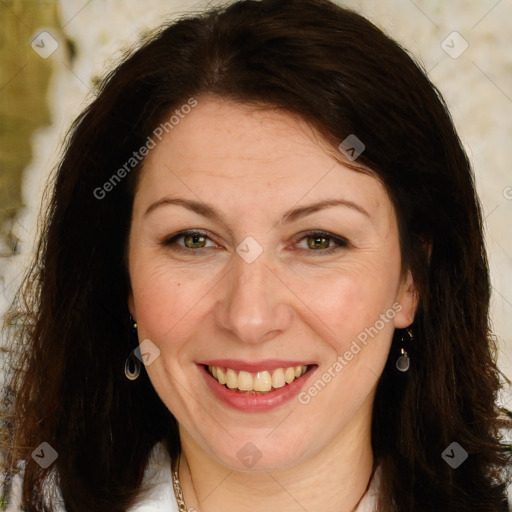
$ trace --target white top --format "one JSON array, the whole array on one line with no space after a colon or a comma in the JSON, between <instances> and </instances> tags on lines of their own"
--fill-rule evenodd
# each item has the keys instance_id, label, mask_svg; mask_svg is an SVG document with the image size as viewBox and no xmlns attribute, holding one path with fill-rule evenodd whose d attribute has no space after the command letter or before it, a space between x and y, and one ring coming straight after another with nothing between
<instances>
[{"instance_id":1,"label":"white top","mask_svg":"<svg viewBox=\"0 0 512 512\"><path fill-rule=\"evenodd\" d=\"M146 468L144 475L143 483L153 482L154 486L144 501L133 507L127 512L178 512L178 506L175 497L172 483L171 460L167 451L163 443L157 443L151 452L150 459ZM378 468L366 494L361 501L355 512L376 512L377 502L379 476Z\"/></svg>"},{"instance_id":2,"label":"white top","mask_svg":"<svg viewBox=\"0 0 512 512\"><path fill-rule=\"evenodd\" d=\"M152 449L143 477L143 484L150 484L151 488L145 498L136 505L130 508L127 512L178 512L178 507L173 488L172 479L171 459L163 442L159 442ZM367 492L355 512L376 512L379 477L379 469L377 469ZM18 475L13 480L12 492L9 498L9 506L6 512L20 512L22 476ZM65 512L62 499L57 488L57 495L54 502L57 506L54 512Z\"/></svg>"},{"instance_id":3,"label":"white top","mask_svg":"<svg viewBox=\"0 0 512 512\"><path fill-rule=\"evenodd\" d=\"M164 444L160 442L155 445L151 451L147 466L144 472L143 483L152 485L147 497L137 505L130 508L127 512L179 512L173 489L170 457ZM380 469L378 467L368 489L355 512L377 512ZM12 492L9 498L9 505L6 512L20 512L22 476L18 474L13 480ZM57 488L57 498L54 502L60 504L54 512L65 512L60 494ZM508 491L510 504L512 505L512 484Z\"/></svg>"}]
</instances>

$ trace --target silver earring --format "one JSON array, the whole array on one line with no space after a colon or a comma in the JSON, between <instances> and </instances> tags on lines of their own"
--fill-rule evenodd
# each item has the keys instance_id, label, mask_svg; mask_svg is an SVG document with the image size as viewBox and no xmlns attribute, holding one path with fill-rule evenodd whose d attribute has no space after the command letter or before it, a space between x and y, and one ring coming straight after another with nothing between
<instances>
[{"instance_id":1,"label":"silver earring","mask_svg":"<svg viewBox=\"0 0 512 512\"><path fill-rule=\"evenodd\" d=\"M407 372L410 367L410 359L404 347L400 348L400 354L401 354L398 358L396 362L396 367L399 371L403 372ZM401 342L404 346L406 342L405 337L405 332L408 338L407 342L413 341L412 331L408 328L403 330L402 335Z\"/></svg>"},{"instance_id":2,"label":"silver earring","mask_svg":"<svg viewBox=\"0 0 512 512\"><path fill-rule=\"evenodd\" d=\"M141 371L141 362L135 355L133 350L128 356L125 362L124 369L125 375L128 380L132 381L136 380L139 376ZM130 315L130 321L132 325L132 338L134 338L133 343L136 343L138 346L137 337L137 324Z\"/></svg>"}]
</instances>

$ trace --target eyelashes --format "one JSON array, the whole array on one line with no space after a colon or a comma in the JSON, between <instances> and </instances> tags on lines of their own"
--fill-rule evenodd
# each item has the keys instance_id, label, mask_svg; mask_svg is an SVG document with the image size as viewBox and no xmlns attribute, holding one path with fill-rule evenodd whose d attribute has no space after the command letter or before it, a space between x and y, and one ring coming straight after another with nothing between
<instances>
[{"instance_id":1,"label":"eyelashes","mask_svg":"<svg viewBox=\"0 0 512 512\"><path fill-rule=\"evenodd\" d=\"M177 252L189 254L202 252L206 249L218 247L211 239L208 233L198 230L186 230L160 240L160 245ZM349 246L349 242L344 238L325 231L318 230L304 233L297 241L294 245L305 240L308 248L292 249L294 251L313 253L316 255L328 255ZM199 247L187 247L186 245L199 245ZM177 244L181 239L185 245ZM206 245L208 241L213 245ZM312 240L312 243L307 242Z\"/></svg>"}]
</instances>

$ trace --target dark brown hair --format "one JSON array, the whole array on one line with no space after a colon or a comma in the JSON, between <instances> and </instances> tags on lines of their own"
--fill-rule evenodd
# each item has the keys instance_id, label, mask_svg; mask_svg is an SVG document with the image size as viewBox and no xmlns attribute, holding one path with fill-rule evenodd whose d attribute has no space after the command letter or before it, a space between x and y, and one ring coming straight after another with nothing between
<instances>
[{"instance_id":1,"label":"dark brown hair","mask_svg":"<svg viewBox=\"0 0 512 512\"><path fill-rule=\"evenodd\" d=\"M157 441L167 439L172 457L181 449L175 420L155 392L145 372L134 383L124 378L124 361L132 349L126 301L129 285L124 257L139 164L101 200L93 194L147 141L161 121L194 96L198 102L206 92L241 103L267 106L298 114L335 146L354 133L367 147L357 160L383 182L393 202L398 218L404 267L411 270L421 293L409 353L414 366L405 374L397 372L398 335L393 341L388 363L380 379L374 406L372 440L376 461L382 468L381 499L384 512L494 512L506 510L505 493L510 460L500 442L501 422L495 400L501 385L496 363L495 344L488 325L490 286L482 233L482 219L472 171L440 93L404 49L361 16L325 0L248 0L175 21L151 36L102 81L98 96L74 123L55 181L34 264L11 312L12 358L2 402L2 439L6 463L6 488L20 461L24 461L23 506L28 511L51 510L42 491L55 475L68 512L121 512L135 502L150 450ZM46 440L59 454L55 464L44 471L31 458L32 451ZM470 454L466 462L454 471L440 455L455 440ZM432 243L430 261L424 247L426 240Z\"/></svg>"}]
</instances>

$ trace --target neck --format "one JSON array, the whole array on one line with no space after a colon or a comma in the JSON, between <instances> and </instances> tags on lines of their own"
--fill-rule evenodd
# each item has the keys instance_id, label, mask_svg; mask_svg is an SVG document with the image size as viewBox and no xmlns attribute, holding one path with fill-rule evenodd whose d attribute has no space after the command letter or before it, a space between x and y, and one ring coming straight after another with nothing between
<instances>
[{"instance_id":1,"label":"neck","mask_svg":"<svg viewBox=\"0 0 512 512\"><path fill-rule=\"evenodd\" d=\"M256 512L272 510L302 511L307 510L321 510L327 512L351 512L356 509L368 486L373 470L373 454L371 446L371 429L370 416L360 411L349 425L330 443L319 452L291 468L280 471L258 472L254 471L246 472L235 471L221 464L194 441L187 431L180 427L182 450L180 473L180 480L185 500L188 508L194 507L203 512L238 512L242 509Z\"/></svg>"}]
</instances>

